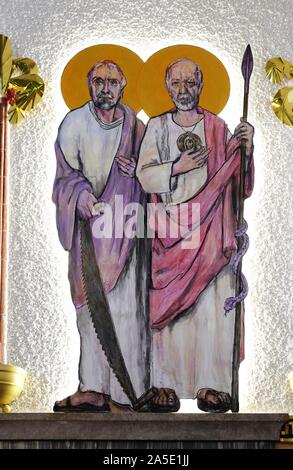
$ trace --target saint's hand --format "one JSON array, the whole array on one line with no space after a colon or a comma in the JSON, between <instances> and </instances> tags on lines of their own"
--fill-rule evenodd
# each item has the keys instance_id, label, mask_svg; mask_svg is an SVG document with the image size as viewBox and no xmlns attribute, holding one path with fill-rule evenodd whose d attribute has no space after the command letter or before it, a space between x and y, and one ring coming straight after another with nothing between
<instances>
[{"instance_id":1,"label":"saint's hand","mask_svg":"<svg viewBox=\"0 0 293 470\"><path fill-rule=\"evenodd\" d=\"M91 211L91 212L93 216L97 216L103 214L105 210L105 203L102 201L98 201L100 202L95 203Z\"/></svg>"},{"instance_id":2,"label":"saint's hand","mask_svg":"<svg viewBox=\"0 0 293 470\"><path fill-rule=\"evenodd\" d=\"M121 155L120 156L115 158L116 161L119 169L119 171L123 176L130 177L135 177L136 160L133 156L129 159Z\"/></svg>"},{"instance_id":3,"label":"saint's hand","mask_svg":"<svg viewBox=\"0 0 293 470\"><path fill-rule=\"evenodd\" d=\"M237 139L245 141L246 153L246 154L249 158L252 154L253 149L253 145L254 127L249 123L245 121L241 118L241 123L235 128L234 135Z\"/></svg>"},{"instance_id":4,"label":"saint's hand","mask_svg":"<svg viewBox=\"0 0 293 470\"><path fill-rule=\"evenodd\" d=\"M80 217L87 220L95 215L98 215L95 210L94 207L98 202L96 198L93 194L86 190L83 190L80 194L77 201L77 210Z\"/></svg>"},{"instance_id":5,"label":"saint's hand","mask_svg":"<svg viewBox=\"0 0 293 470\"><path fill-rule=\"evenodd\" d=\"M172 177L177 175L186 173L192 170L200 168L206 164L210 151L211 150L205 147L202 147L199 151L189 150L182 152L178 160L174 162L172 172Z\"/></svg>"}]
</instances>

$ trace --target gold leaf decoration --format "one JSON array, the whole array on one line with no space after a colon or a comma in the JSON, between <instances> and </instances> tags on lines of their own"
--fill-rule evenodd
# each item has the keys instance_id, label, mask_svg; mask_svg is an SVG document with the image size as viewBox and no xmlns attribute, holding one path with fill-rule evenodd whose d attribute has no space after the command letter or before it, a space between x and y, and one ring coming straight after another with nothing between
<instances>
[{"instance_id":1,"label":"gold leaf decoration","mask_svg":"<svg viewBox=\"0 0 293 470\"><path fill-rule=\"evenodd\" d=\"M272 108L277 118L284 124L289 126L293 126L293 87L284 87L279 90L274 97L272 103Z\"/></svg>"},{"instance_id":2,"label":"gold leaf decoration","mask_svg":"<svg viewBox=\"0 0 293 470\"><path fill-rule=\"evenodd\" d=\"M18 58L13 60L13 74L17 68L23 74L37 74L38 72L38 67L37 65L32 59L28 58Z\"/></svg>"},{"instance_id":3,"label":"gold leaf decoration","mask_svg":"<svg viewBox=\"0 0 293 470\"><path fill-rule=\"evenodd\" d=\"M20 108L14 105L8 109L8 118L10 123L13 124L17 124L21 122L25 117L25 112Z\"/></svg>"},{"instance_id":4,"label":"gold leaf decoration","mask_svg":"<svg viewBox=\"0 0 293 470\"><path fill-rule=\"evenodd\" d=\"M34 108L38 103L41 99L44 93L44 83L41 77L35 74L26 74L21 76L10 78L10 85L15 89L16 93L14 102L15 106L23 111L28 111Z\"/></svg>"},{"instance_id":5,"label":"gold leaf decoration","mask_svg":"<svg viewBox=\"0 0 293 470\"><path fill-rule=\"evenodd\" d=\"M293 64L287 63L289 64L285 65L284 72L285 73L285 77L289 80L293 80Z\"/></svg>"},{"instance_id":6,"label":"gold leaf decoration","mask_svg":"<svg viewBox=\"0 0 293 470\"><path fill-rule=\"evenodd\" d=\"M11 75L12 69L12 55L10 43L8 36L0 35L0 91L3 97L4 96L8 85L9 79Z\"/></svg>"},{"instance_id":7,"label":"gold leaf decoration","mask_svg":"<svg viewBox=\"0 0 293 470\"><path fill-rule=\"evenodd\" d=\"M17 124L23 120L27 112L35 108L43 96L45 87L44 82L38 74L38 66L33 60L27 57L12 59L12 55L9 38L4 35L0 35L0 92L6 99L8 106L8 118L10 123Z\"/></svg>"},{"instance_id":8,"label":"gold leaf decoration","mask_svg":"<svg viewBox=\"0 0 293 470\"><path fill-rule=\"evenodd\" d=\"M292 70L292 64L288 61L279 57L278 57L270 59L271 60L267 61L265 71L266 69L266 75L272 83L277 84L281 83L287 75L286 74L290 73L290 70Z\"/></svg>"}]
</instances>

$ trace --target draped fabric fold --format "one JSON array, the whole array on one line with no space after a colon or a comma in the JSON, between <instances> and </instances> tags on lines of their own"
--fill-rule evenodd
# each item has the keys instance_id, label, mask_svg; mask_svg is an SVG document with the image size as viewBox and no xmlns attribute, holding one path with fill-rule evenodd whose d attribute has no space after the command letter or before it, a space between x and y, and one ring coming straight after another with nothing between
<instances>
[{"instance_id":1,"label":"draped fabric fold","mask_svg":"<svg viewBox=\"0 0 293 470\"><path fill-rule=\"evenodd\" d=\"M189 200L184 202L186 212L185 216L187 225L193 228L193 238L199 242L191 249L185 247L188 239L180 235L174 237L168 236L160 236L158 226L160 222L152 227L155 233L152 243L152 284L150 292L150 316L152 328L162 329L177 317L185 313L197 300L199 296L207 286L230 260L233 252L236 248L235 232L237 224L237 215L238 195L240 176L240 142L232 137L226 146L227 128L223 120L200 107L199 112L204 114L206 134L206 144L210 151L208 162L208 175L206 184ZM252 194L254 175L254 167L252 158L247 167L245 183L245 198ZM163 215L166 219L168 225L172 216L172 207L167 207ZM151 194L151 202L156 204L162 201L158 194ZM197 218L193 218L193 204L199 204L199 214Z\"/></svg>"},{"instance_id":2,"label":"draped fabric fold","mask_svg":"<svg viewBox=\"0 0 293 470\"><path fill-rule=\"evenodd\" d=\"M77 200L82 190L94 191L90 183L83 175L82 172L74 169L67 163L57 138L55 147L57 162L57 169L53 192L53 201L56 205L56 212L58 232L61 244L69 253L69 277L73 301L76 308L83 306L86 302L82 288L80 242L80 232L76 210ZM110 292L115 286L123 270L131 255L135 242L135 238L115 237L115 228L116 220L121 220L121 214L116 214L116 201L115 196L123 197L123 207L130 203L144 204L144 196L139 183L136 178L123 177L119 172L117 164L114 158L105 187L101 194L96 195L98 201L102 201L110 206L113 216L111 222L113 235L109 238L97 238L93 236L96 258L100 271L105 292ZM121 139L117 155L123 155L128 158L132 156L137 157L144 130L144 126L136 117L132 110L125 105L119 104L124 113L124 118ZM90 219L92 231L95 223L100 216L96 216ZM124 215L124 224L126 220L130 216Z\"/></svg>"}]
</instances>

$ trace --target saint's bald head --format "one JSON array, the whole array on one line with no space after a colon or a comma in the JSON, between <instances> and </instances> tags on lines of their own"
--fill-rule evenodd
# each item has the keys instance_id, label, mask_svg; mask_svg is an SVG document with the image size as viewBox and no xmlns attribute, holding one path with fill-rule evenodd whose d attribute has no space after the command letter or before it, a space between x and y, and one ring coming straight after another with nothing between
<instances>
[{"instance_id":1,"label":"saint's bald head","mask_svg":"<svg viewBox=\"0 0 293 470\"><path fill-rule=\"evenodd\" d=\"M89 90L91 96L95 106L101 109L111 109L116 105L122 95L122 91L126 85L126 79L119 65L109 60L104 60L95 64L89 72L87 77Z\"/></svg>"},{"instance_id":2,"label":"saint's bald head","mask_svg":"<svg viewBox=\"0 0 293 470\"><path fill-rule=\"evenodd\" d=\"M182 58L173 62L167 67L166 74L166 86L173 101L177 108L184 111L190 110L196 107L198 103L203 84L202 72L197 64L189 59Z\"/></svg>"}]
</instances>

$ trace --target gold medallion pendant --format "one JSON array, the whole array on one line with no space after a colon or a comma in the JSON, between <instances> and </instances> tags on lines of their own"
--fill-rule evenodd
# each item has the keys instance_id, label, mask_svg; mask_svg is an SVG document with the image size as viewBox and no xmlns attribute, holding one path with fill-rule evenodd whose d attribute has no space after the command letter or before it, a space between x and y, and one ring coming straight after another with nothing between
<instances>
[{"instance_id":1,"label":"gold medallion pendant","mask_svg":"<svg viewBox=\"0 0 293 470\"><path fill-rule=\"evenodd\" d=\"M177 140L177 145L180 152L187 151L185 150L190 150L199 151L202 147L202 142L199 136L190 132L184 132L186 133L180 135Z\"/></svg>"}]
</instances>

